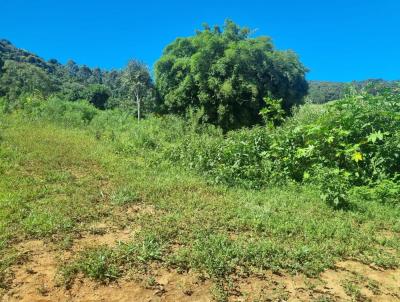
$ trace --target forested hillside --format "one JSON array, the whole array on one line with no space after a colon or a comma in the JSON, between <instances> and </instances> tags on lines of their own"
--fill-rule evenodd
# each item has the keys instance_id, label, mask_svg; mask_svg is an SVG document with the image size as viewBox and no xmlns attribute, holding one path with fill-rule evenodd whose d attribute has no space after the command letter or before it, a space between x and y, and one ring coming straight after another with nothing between
<instances>
[{"instance_id":1,"label":"forested hillside","mask_svg":"<svg viewBox=\"0 0 400 302\"><path fill-rule=\"evenodd\" d=\"M108 71L97 68L90 68L85 65L79 65L70 59L65 65L60 63L55 59L45 60L30 52L17 48L6 40L0 40L0 58L2 66L0 80L0 93L13 103L22 95L37 92L45 96L54 95L60 99L72 101L87 100L100 109L120 107L131 112L136 112L136 103L133 99L125 80L132 73L136 75L135 81L146 88L141 100L145 106L154 102L155 94L148 67L136 60L129 62L125 69ZM144 112L150 110L146 106Z\"/></svg>"}]
</instances>

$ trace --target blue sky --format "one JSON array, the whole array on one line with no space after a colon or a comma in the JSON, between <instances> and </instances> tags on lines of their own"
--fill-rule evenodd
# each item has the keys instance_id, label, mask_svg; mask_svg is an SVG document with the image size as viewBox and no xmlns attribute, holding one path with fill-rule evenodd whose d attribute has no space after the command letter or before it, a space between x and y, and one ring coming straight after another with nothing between
<instances>
[{"instance_id":1,"label":"blue sky","mask_svg":"<svg viewBox=\"0 0 400 302\"><path fill-rule=\"evenodd\" d=\"M164 47L178 36L189 36L205 22L211 25L223 23L226 18L256 30L255 35L270 35L278 49L292 49L298 53L302 62L310 69L308 79L339 81L360 80L370 78L400 79L400 0L346 0L260 1L219 1L215 0L189 1L158 1L146 0L138 1L116 0L111 1L93 0L33 0L29 1L15 0L0 0L0 38L6 38L19 47L32 51L46 59L55 58L64 63L69 59L73 59L78 63L110 69L123 67L130 58L137 58L152 66L160 56Z\"/></svg>"}]
</instances>

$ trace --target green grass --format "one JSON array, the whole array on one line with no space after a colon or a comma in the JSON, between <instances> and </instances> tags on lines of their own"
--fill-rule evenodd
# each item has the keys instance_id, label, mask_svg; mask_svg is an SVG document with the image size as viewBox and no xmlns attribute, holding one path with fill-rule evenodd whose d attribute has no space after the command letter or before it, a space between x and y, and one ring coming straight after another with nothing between
<instances>
[{"instance_id":1,"label":"green grass","mask_svg":"<svg viewBox=\"0 0 400 302\"><path fill-rule=\"evenodd\" d=\"M300 272L313 276L334 265L337 261L350 258L384 267L395 267L399 265L400 253L400 208L373 201L352 200L353 208L346 210L335 210L322 201L318 191L310 186L291 185L266 188L260 190L242 189L209 184L206 179L187 169L163 159L154 145L139 144L123 153L122 140L99 138L88 128L70 128L42 121L33 122L16 115L0 116L0 283L5 280L8 268L13 264L14 246L19 242L32 238L57 241L76 237L81 232L89 229L92 222L107 220L120 227L134 227L140 230L133 239L113 247L103 246L83 251L62 268L65 278L70 280L79 272L98 281L111 281L132 271L151 271L154 266L167 266L182 271L195 270L216 281L226 280L233 274L247 275L264 270ZM125 214L131 205L149 206L153 211L143 211L133 219ZM396 235L389 238L382 237L383 231ZM69 246L59 244L60 250ZM224 296L218 289L216 294Z\"/></svg>"},{"instance_id":2,"label":"green grass","mask_svg":"<svg viewBox=\"0 0 400 302\"><path fill-rule=\"evenodd\" d=\"M73 234L82 229L85 223L95 219L105 213L105 199L102 194L103 186L108 180L101 163L97 159L102 153L104 148L100 145L95 145L94 138L89 137L80 131L63 129L44 123L28 123L15 115L7 117L1 116L0 141L0 247L1 274L3 279L7 268L13 262L8 259L14 245L24 240L38 238L49 240L56 238L62 238L67 234Z\"/></svg>"}]
</instances>

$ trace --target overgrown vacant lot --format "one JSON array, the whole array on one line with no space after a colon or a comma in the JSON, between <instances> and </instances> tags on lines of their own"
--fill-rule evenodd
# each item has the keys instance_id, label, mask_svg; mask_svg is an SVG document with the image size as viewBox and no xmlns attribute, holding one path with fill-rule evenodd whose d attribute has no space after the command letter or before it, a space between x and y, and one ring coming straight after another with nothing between
<instances>
[{"instance_id":1,"label":"overgrown vacant lot","mask_svg":"<svg viewBox=\"0 0 400 302\"><path fill-rule=\"evenodd\" d=\"M351 208L340 210L331 207L322 201L317 190L306 185L290 185L253 190L209 184L205 178L182 166L163 159L147 138L129 150L122 148L119 138L107 139L87 127L73 128L41 120L33 121L18 114L0 116L0 284L2 301L211 301L284 301L289 300L336 301L349 300L400 301L400 272L398 268L400 257L400 208L374 201L353 201ZM143 126L134 124L132 132ZM145 120L143 128L152 126Z\"/></svg>"}]
</instances>

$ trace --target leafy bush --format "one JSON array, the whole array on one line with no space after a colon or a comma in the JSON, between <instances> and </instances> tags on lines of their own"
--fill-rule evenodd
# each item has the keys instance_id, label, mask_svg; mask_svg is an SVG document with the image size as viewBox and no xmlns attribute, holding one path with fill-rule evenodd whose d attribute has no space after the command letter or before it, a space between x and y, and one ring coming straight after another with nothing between
<instances>
[{"instance_id":1,"label":"leafy bush","mask_svg":"<svg viewBox=\"0 0 400 302\"><path fill-rule=\"evenodd\" d=\"M313 183L318 184L319 189L321 193L321 197L326 203L335 208L345 208L349 206L348 194L349 186L349 173L346 172L337 168L330 168L318 166L315 166L312 172L312 176L306 172L305 175L305 179L308 180L308 179Z\"/></svg>"},{"instance_id":2,"label":"leafy bush","mask_svg":"<svg viewBox=\"0 0 400 302\"><path fill-rule=\"evenodd\" d=\"M382 203L392 204L392 205L400 206L400 183L393 180L385 179L373 186L363 186L355 188L352 193L355 193L358 198L362 198L364 200L377 200Z\"/></svg>"},{"instance_id":3,"label":"leafy bush","mask_svg":"<svg viewBox=\"0 0 400 302\"><path fill-rule=\"evenodd\" d=\"M366 94L349 96L343 99L323 106L307 104L295 110L293 117L288 119L282 126L274 129L256 128L228 133L226 138L216 137L207 139L201 138L186 140L176 148L180 159L191 167L195 167L216 182L249 187L258 187L282 181L310 182L318 184L326 201L336 207L346 206L348 189L352 186L371 186L384 180L395 180L400 170L400 96L395 94L382 94L374 96Z\"/></svg>"},{"instance_id":4,"label":"leafy bush","mask_svg":"<svg viewBox=\"0 0 400 302\"><path fill-rule=\"evenodd\" d=\"M31 119L43 119L64 124L70 126L78 127L89 124L92 120L99 112L94 106L85 101L70 102L61 100L56 97L45 98L40 94L31 94L23 97L20 102L20 106L27 117Z\"/></svg>"}]
</instances>

